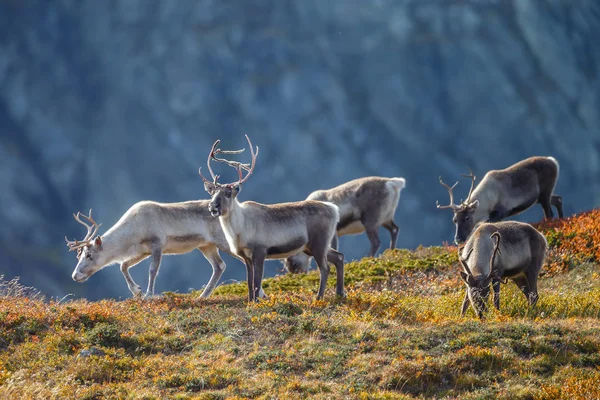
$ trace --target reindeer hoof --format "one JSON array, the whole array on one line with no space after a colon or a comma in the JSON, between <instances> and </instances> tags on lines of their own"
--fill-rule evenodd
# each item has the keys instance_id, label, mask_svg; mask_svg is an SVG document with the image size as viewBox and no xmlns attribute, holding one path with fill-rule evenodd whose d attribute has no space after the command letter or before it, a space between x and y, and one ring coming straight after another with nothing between
<instances>
[{"instance_id":1,"label":"reindeer hoof","mask_svg":"<svg viewBox=\"0 0 600 400\"><path fill-rule=\"evenodd\" d=\"M142 297L143 292L142 291L141 287L138 286L130 290L132 293L134 298L138 298Z\"/></svg>"},{"instance_id":2,"label":"reindeer hoof","mask_svg":"<svg viewBox=\"0 0 600 400\"><path fill-rule=\"evenodd\" d=\"M340 293L338 292L337 291L336 296L340 298L346 298L347 296L346 292L345 291Z\"/></svg>"},{"instance_id":3,"label":"reindeer hoof","mask_svg":"<svg viewBox=\"0 0 600 400\"><path fill-rule=\"evenodd\" d=\"M163 297L162 295L158 294L145 293L143 297L144 300L158 299Z\"/></svg>"}]
</instances>

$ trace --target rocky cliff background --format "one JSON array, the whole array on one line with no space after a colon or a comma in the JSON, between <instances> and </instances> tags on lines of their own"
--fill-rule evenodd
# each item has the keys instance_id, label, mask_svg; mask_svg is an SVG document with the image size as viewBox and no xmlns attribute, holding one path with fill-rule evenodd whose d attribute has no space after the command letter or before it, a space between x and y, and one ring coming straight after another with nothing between
<instances>
[{"instance_id":1,"label":"rocky cliff background","mask_svg":"<svg viewBox=\"0 0 600 400\"><path fill-rule=\"evenodd\" d=\"M403 176L407 181L397 213L400 248L452 241L453 229L450 212L435 210L436 199L447 202L447 192L436 182L439 174L451 183L470 166L480 178L489 169L502 168L531 155L554 155L562 165L556 192L564 197L566 215L600 205L600 2L593 0L372 0L201 0L54 1L0 0L0 275L15 276L53 296L117 297L130 295L118 267L106 268L84 284L76 284L69 278L77 260L64 246L64 236L81 237L83 228L72 219L72 212L91 209L105 231L135 202L145 199L170 202L207 197L197 173L214 139L221 138L223 148L244 147L244 132L261 148L256 171L244 188L240 198L270 203L302 199L310 192L366 175ZM157 291L198 289L207 282L211 267L198 252L164 259L157 283ZM349 260L363 256L369 249L365 235L341 239L341 248ZM226 257L228 268L223 279L245 279L245 269L240 262ZM145 287L148 264L148 260L133 269L134 278ZM538 205L520 216L519 220L540 221L543 212ZM277 274L281 264L269 261L266 274ZM460 181L457 196L466 196L468 181ZM388 234L382 230L382 242L387 246Z\"/></svg>"}]
</instances>

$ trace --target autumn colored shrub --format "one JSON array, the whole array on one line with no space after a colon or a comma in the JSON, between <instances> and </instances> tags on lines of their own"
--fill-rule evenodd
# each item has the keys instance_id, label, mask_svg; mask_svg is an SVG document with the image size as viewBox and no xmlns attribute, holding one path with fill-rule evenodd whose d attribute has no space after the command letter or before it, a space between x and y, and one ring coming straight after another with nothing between
<instances>
[{"instance_id":1,"label":"autumn colored shrub","mask_svg":"<svg viewBox=\"0 0 600 400\"><path fill-rule=\"evenodd\" d=\"M545 235L548 242L549 248L543 272L551 275L567 271L585 262L600 262L600 208L590 211L575 215L571 217L563 219L554 219L533 225Z\"/></svg>"}]
</instances>

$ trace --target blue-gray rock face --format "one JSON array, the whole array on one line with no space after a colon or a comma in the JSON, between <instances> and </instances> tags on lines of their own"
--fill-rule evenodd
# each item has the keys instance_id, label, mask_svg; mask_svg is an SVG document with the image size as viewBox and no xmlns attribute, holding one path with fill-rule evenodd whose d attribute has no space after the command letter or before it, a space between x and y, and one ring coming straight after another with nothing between
<instances>
[{"instance_id":1,"label":"blue-gray rock face","mask_svg":"<svg viewBox=\"0 0 600 400\"><path fill-rule=\"evenodd\" d=\"M207 197L197 173L216 137L228 148L243 147L246 132L261 149L255 173L249 180L239 198L271 203L302 199L312 191L366 175L403 176L407 181L397 213L400 248L451 242L454 228L448 211L435 210L435 201L447 202L447 192L436 182L439 174L451 183L470 166L480 178L489 169L502 168L530 155L552 155L562 163L557 193L563 195L567 215L600 205L600 2L593 0L498 0L442 1L411 0L249 1L133 0L110 2L91 0L0 0L0 274L22 276L22 281L59 297L69 292L90 297L130 295L117 267L101 271L82 286L70 280L76 259L65 247L63 236L81 237L83 228L72 219L71 212L91 209L106 230L136 201L147 199L169 202ZM210 267L200 254L164 258L156 290L199 288L208 280ZM369 250L365 235L341 239L341 249L348 259L361 257ZM225 279L245 279L245 267L228 257ZM521 220L538 221L543 215L538 205L522 215ZM134 275L141 284L147 277L148 260L135 268ZM457 197L466 196L468 181L460 181ZM270 261L266 273L276 274L281 264ZM234 171L222 171L223 179L234 179ZM388 244L387 232L382 231L382 242Z\"/></svg>"}]
</instances>

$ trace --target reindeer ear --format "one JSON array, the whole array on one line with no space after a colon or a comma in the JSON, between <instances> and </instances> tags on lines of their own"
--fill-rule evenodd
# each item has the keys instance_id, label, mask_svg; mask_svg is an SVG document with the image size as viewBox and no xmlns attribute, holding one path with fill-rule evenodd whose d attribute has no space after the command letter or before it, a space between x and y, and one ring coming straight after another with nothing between
<instances>
[{"instance_id":1,"label":"reindeer ear","mask_svg":"<svg viewBox=\"0 0 600 400\"><path fill-rule=\"evenodd\" d=\"M479 203L479 201L477 200L472 201L474 202L469 203L468 208L472 210L474 210L478 207Z\"/></svg>"},{"instance_id":2,"label":"reindeer ear","mask_svg":"<svg viewBox=\"0 0 600 400\"><path fill-rule=\"evenodd\" d=\"M477 282L475 278L470 274L467 273L463 271L460 272L462 280L469 286L472 287L476 286Z\"/></svg>"},{"instance_id":3,"label":"reindeer ear","mask_svg":"<svg viewBox=\"0 0 600 400\"><path fill-rule=\"evenodd\" d=\"M235 184L232 189L233 189L234 198L241 190L242 186L241 184Z\"/></svg>"},{"instance_id":4,"label":"reindeer ear","mask_svg":"<svg viewBox=\"0 0 600 400\"><path fill-rule=\"evenodd\" d=\"M94 242L97 247L101 247L102 245L102 240L101 236L98 236L96 237Z\"/></svg>"},{"instance_id":5,"label":"reindeer ear","mask_svg":"<svg viewBox=\"0 0 600 400\"><path fill-rule=\"evenodd\" d=\"M205 180L204 185L205 191L210 195L212 196L214 194L215 190L215 186L213 183L207 182Z\"/></svg>"},{"instance_id":6,"label":"reindeer ear","mask_svg":"<svg viewBox=\"0 0 600 400\"><path fill-rule=\"evenodd\" d=\"M469 274L465 273L467 272L461 271L460 270L460 275L462 280L466 283L468 284L468 280Z\"/></svg>"}]
</instances>

